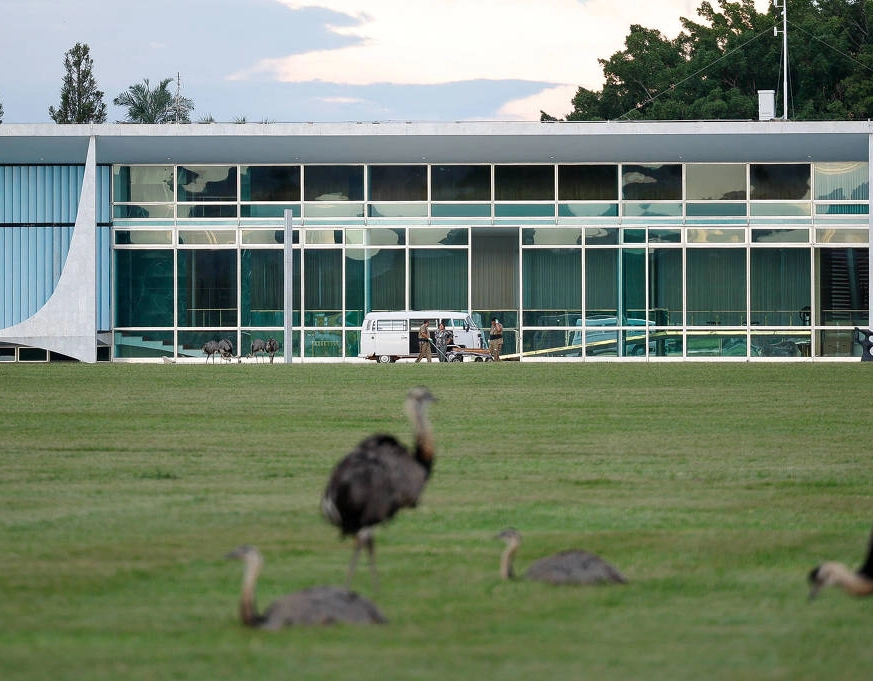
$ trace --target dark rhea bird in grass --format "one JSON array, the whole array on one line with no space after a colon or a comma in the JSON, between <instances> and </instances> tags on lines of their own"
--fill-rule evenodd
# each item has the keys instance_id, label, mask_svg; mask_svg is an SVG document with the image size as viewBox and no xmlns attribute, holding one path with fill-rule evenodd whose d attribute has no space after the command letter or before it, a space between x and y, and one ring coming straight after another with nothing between
<instances>
[{"instance_id":1,"label":"dark rhea bird in grass","mask_svg":"<svg viewBox=\"0 0 873 681\"><path fill-rule=\"evenodd\" d=\"M279 344L277 340L273 338L268 338L265 343L265 350L268 355L270 359L270 363L273 363L274 357L279 349Z\"/></svg>"},{"instance_id":2,"label":"dark rhea bird in grass","mask_svg":"<svg viewBox=\"0 0 873 681\"><path fill-rule=\"evenodd\" d=\"M215 354L219 352L219 343L214 340L210 340L205 343L202 350L206 356L206 362L208 363L210 358L212 358L214 364L215 360Z\"/></svg>"},{"instance_id":3,"label":"dark rhea bird in grass","mask_svg":"<svg viewBox=\"0 0 873 681\"><path fill-rule=\"evenodd\" d=\"M401 445L393 435L375 434L363 440L337 464L328 481L322 500L322 512L329 521L340 529L342 536L354 535L354 547L347 574L346 587L351 583L361 548L365 548L369 556L373 586L378 589L373 527L390 519L401 509L415 507L431 472L434 454L434 439L427 408L436 399L426 387L416 387L409 391L405 401L405 410L413 429L414 445L411 450Z\"/></svg>"},{"instance_id":4,"label":"dark rhea bird in grass","mask_svg":"<svg viewBox=\"0 0 873 681\"><path fill-rule=\"evenodd\" d=\"M813 600L822 588L829 586L836 586L853 596L866 596L873 595L873 533L868 540L867 554L864 562L857 570L853 570L843 563L832 561L823 562L811 570L808 576L810 587L809 599Z\"/></svg>"},{"instance_id":5,"label":"dark rhea bird in grass","mask_svg":"<svg viewBox=\"0 0 873 681\"><path fill-rule=\"evenodd\" d=\"M525 578L560 585L578 585L604 583L626 583L627 579L616 567L598 556L583 550L568 550L542 558L531 564L526 573ZM503 540L506 546L501 556L500 573L503 579L514 579L513 565L514 557L521 543L521 533L512 528L507 528L494 537Z\"/></svg>"},{"instance_id":6,"label":"dark rhea bird in grass","mask_svg":"<svg viewBox=\"0 0 873 681\"><path fill-rule=\"evenodd\" d=\"M252 340L251 345L250 357L254 357L257 361L259 353L266 353L266 342L262 339L256 338Z\"/></svg>"},{"instance_id":7,"label":"dark rhea bird in grass","mask_svg":"<svg viewBox=\"0 0 873 681\"><path fill-rule=\"evenodd\" d=\"M380 624L388 622L375 604L354 592L334 587L322 586L311 587L297 592L285 595L272 602L262 614L257 611L255 595L257 581L263 566L263 556L255 546L244 545L227 554L226 558L241 560L245 564L239 608L240 617L243 624L250 627L275 630L288 626L328 625L338 623L365 624Z\"/></svg>"}]
</instances>

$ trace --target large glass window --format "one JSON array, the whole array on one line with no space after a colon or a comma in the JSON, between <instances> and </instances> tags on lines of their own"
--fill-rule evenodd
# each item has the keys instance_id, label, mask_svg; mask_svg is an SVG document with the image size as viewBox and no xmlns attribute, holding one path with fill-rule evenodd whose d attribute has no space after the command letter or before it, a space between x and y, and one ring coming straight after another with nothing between
<instances>
[{"instance_id":1,"label":"large glass window","mask_svg":"<svg viewBox=\"0 0 873 681\"><path fill-rule=\"evenodd\" d=\"M225 202L237 200L237 166L179 166L177 170L178 186L178 202Z\"/></svg>"},{"instance_id":2,"label":"large glass window","mask_svg":"<svg viewBox=\"0 0 873 681\"><path fill-rule=\"evenodd\" d=\"M241 253L241 324L248 326L282 326L284 317L284 251L275 249L243 249Z\"/></svg>"},{"instance_id":3,"label":"large glass window","mask_svg":"<svg viewBox=\"0 0 873 681\"><path fill-rule=\"evenodd\" d=\"M618 165L558 165L558 199L564 201L610 201L618 199Z\"/></svg>"},{"instance_id":4,"label":"large glass window","mask_svg":"<svg viewBox=\"0 0 873 681\"><path fill-rule=\"evenodd\" d=\"M750 276L751 324L770 326L803 325L809 323L808 314L811 302L810 269L810 253L808 249L788 248L755 248L750 251Z\"/></svg>"},{"instance_id":5,"label":"large glass window","mask_svg":"<svg viewBox=\"0 0 873 681\"><path fill-rule=\"evenodd\" d=\"M341 249L311 249L304 252L304 306L306 310L304 324L311 326L342 326L342 305L343 291L342 286L343 254Z\"/></svg>"},{"instance_id":6,"label":"large glass window","mask_svg":"<svg viewBox=\"0 0 873 681\"><path fill-rule=\"evenodd\" d=\"M687 250L687 295L688 325L744 325L746 321L746 249L693 248Z\"/></svg>"},{"instance_id":7,"label":"large glass window","mask_svg":"<svg viewBox=\"0 0 873 681\"><path fill-rule=\"evenodd\" d=\"M555 197L555 188L554 165L497 165L495 169L495 201L530 201L542 200L553 201Z\"/></svg>"},{"instance_id":8,"label":"large glass window","mask_svg":"<svg viewBox=\"0 0 873 681\"><path fill-rule=\"evenodd\" d=\"M301 200L300 173L300 166L242 166L240 172L240 180L241 200L258 202L265 201L273 202L282 201L296 202Z\"/></svg>"},{"instance_id":9,"label":"large glass window","mask_svg":"<svg viewBox=\"0 0 873 681\"><path fill-rule=\"evenodd\" d=\"M866 326L869 322L869 250L865 248L824 248L817 250L819 290L818 295L818 307L819 318L816 323L827 325Z\"/></svg>"},{"instance_id":10,"label":"large glass window","mask_svg":"<svg viewBox=\"0 0 873 681\"><path fill-rule=\"evenodd\" d=\"M115 301L115 327L173 327L173 251L168 249L160 250L130 250L116 249L115 254L114 293Z\"/></svg>"},{"instance_id":11,"label":"large glass window","mask_svg":"<svg viewBox=\"0 0 873 681\"><path fill-rule=\"evenodd\" d=\"M689 164L685 165L686 179L686 198L690 201L708 201L745 200L747 196L746 185L746 164Z\"/></svg>"},{"instance_id":12,"label":"large glass window","mask_svg":"<svg viewBox=\"0 0 873 681\"><path fill-rule=\"evenodd\" d=\"M174 198L173 166L114 166L113 171L113 201L118 202L172 202Z\"/></svg>"},{"instance_id":13,"label":"large glass window","mask_svg":"<svg viewBox=\"0 0 873 681\"><path fill-rule=\"evenodd\" d=\"M750 164L750 171L751 200L802 200L810 198L810 164Z\"/></svg>"},{"instance_id":14,"label":"large glass window","mask_svg":"<svg viewBox=\"0 0 873 681\"><path fill-rule=\"evenodd\" d=\"M683 281L682 266L682 251L678 248L653 248L649 255L649 321L657 325L682 325L682 285Z\"/></svg>"},{"instance_id":15,"label":"large glass window","mask_svg":"<svg viewBox=\"0 0 873 681\"><path fill-rule=\"evenodd\" d=\"M353 166L306 166L304 177L304 196L306 201L325 201L329 202L346 201L362 201L364 196L363 165Z\"/></svg>"},{"instance_id":16,"label":"large glass window","mask_svg":"<svg viewBox=\"0 0 873 681\"><path fill-rule=\"evenodd\" d=\"M345 254L346 272L346 324L359 325L363 322L363 315L370 311L399 310L405 309L405 254L403 249L369 248L365 249L347 249Z\"/></svg>"},{"instance_id":17,"label":"large glass window","mask_svg":"<svg viewBox=\"0 0 873 681\"><path fill-rule=\"evenodd\" d=\"M678 164L647 164L645 165L622 165L622 188L624 200L650 201L657 200L682 200L682 166Z\"/></svg>"},{"instance_id":18,"label":"large glass window","mask_svg":"<svg viewBox=\"0 0 873 681\"><path fill-rule=\"evenodd\" d=\"M619 288L618 289L619 275L618 261L619 249L590 249L585 251L585 305L588 314L609 315L615 316L618 310Z\"/></svg>"},{"instance_id":19,"label":"large glass window","mask_svg":"<svg viewBox=\"0 0 873 681\"><path fill-rule=\"evenodd\" d=\"M410 249L410 308L421 310L431 309L466 310L468 303L468 258L466 249Z\"/></svg>"},{"instance_id":20,"label":"large glass window","mask_svg":"<svg viewBox=\"0 0 873 681\"><path fill-rule=\"evenodd\" d=\"M370 165L369 169L369 201L425 201L427 197L427 167L423 165Z\"/></svg>"},{"instance_id":21,"label":"large glass window","mask_svg":"<svg viewBox=\"0 0 873 681\"><path fill-rule=\"evenodd\" d=\"M433 201L491 201L491 171L490 166L482 165L434 165L431 169L431 197Z\"/></svg>"},{"instance_id":22,"label":"large glass window","mask_svg":"<svg viewBox=\"0 0 873 681\"><path fill-rule=\"evenodd\" d=\"M814 167L815 195L816 200L848 200L867 201L869 197L869 164L864 162L850 162L846 163L816 163Z\"/></svg>"},{"instance_id":23,"label":"large glass window","mask_svg":"<svg viewBox=\"0 0 873 681\"><path fill-rule=\"evenodd\" d=\"M199 250L179 249L178 254L178 326L207 326L224 327L237 326L237 252L233 250Z\"/></svg>"},{"instance_id":24,"label":"large glass window","mask_svg":"<svg viewBox=\"0 0 873 681\"><path fill-rule=\"evenodd\" d=\"M581 315L581 277L582 271L581 250L576 248L556 248L554 249L524 249L522 257L522 303L526 313L524 320L526 325L550 325L559 324L558 317L569 314L575 317Z\"/></svg>"}]
</instances>

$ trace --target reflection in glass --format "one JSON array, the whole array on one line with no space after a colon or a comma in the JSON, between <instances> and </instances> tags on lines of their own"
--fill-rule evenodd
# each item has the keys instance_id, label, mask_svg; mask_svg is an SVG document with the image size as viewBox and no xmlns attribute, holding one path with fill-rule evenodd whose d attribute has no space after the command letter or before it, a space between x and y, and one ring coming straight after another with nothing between
<instances>
[{"instance_id":1,"label":"reflection in glass","mask_svg":"<svg viewBox=\"0 0 873 681\"><path fill-rule=\"evenodd\" d=\"M682 166L678 164L647 164L643 165L622 165L622 199L627 200L645 201L662 200L678 201L682 199Z\"/></svg>"},{"instance_id":2,"label":"reflection in glass","mask_svg":"<svg viewBox=\"0 0 873 681\"><path fill-rule=\"evenodd\" d=\"M746 185L746 164L696 164L690 163L685 165L686 179L686 199L690 201L698 200L704 201L745 200L747 196Z\"/></svg>"},{"instance_id":3,"label":"reflection in glass","mask_svg":"<svg viewBox=\"0 0 873 681\"><path fill-rule=\"evenodd\" d=\"M744 325L746 318L746 250L742 249L695 248L687 250L687 303L688 325Z\"/></svg>"},{"instance_id":4,"label":"reflection in glass","mask_svg":"<svg viewBox=\"0 0 873 681\"><path fill-rule=\"evenodd\" d=\"M341 249L315 249L306 251L304 257L304 306L306 313L304 321L305 325L326 326L341 325L343 297L342 278L343 253Z\"/></svg>"},{"instance_id":5,"label":"reflection in glass","mask_svg":"<svg viewBox=\"0 0 873 681\"><path fill-rule=\"evenodd\" d=\"M178 318L177 322L179 326L208 326L225 327L237 325L237 262L236 251L231 249L215 250L197 250L179 249L178 254L177 286L178 290Z\"/></svg>"},{"instance_id":6,"label":"reflection in glass","mask_svg":"<svg viewBox=\"0 0 873 681\"><path fill-rule=\"evenodd\" d=\"M429 309L464 310L468 304L468 257L466 249L410 249L410 309Z\"/></svg>"},{"instance_id":7,"label":"reflection in glass","mask_svg":"<svg viewBox=\"0 0 873 681\"><path fill-rule=\"evenodd\" d=\"M237 201L237 166L179 166L177 170L178 188L178 201L182 202L197 201Z\"/></svg>"},{"instance_id":8,"label":"reflection in glass","mask_svg":"<svg viewBox=\"0 0 873 681\"><path fill-rule=\"evenodd\" d=\"M750 174L751 200L801 200L810 198L810 164L750 164Z\"/></svg>"},{"instance_id":9,"label":"reflection in glass","mask_svg":"<svg viewBox=\"0 0 873 681\"><path fill-rule=\"evenodd\" d=\"M650 313L649 320L660 326L682 325L682 286L683 282L682 263L682 250L674 248L654 248L649 251L649 265L648 284Z\"/></svg>"},{"instance_id":10,"label":"reflection in glass","mask_svg":"<svg viewBox=\"0 0 873 681\"><path fill-rule=\"evenodd\" d=\"M368 169L369 173L369 201L427 201L427 167L423 165L370 165Z\"/></svg>"},{"instance_id":11,"label":"reflection in glass","mask_svg":"<svg viewBox=\"0 0 873 681\"><path fill-rule=\"evenodd\" d=\"M495 201L535 201L539 200L550 201L555 201L555 188L554 165L497 165L495 169Z\"/></svg>"},{"instance_id":12,"label":"reflection in glass","mask_svg":"<svg viewBox=\"0 0 873 681\"><path fill-rule=\"evenodd\" d=\"M815 163L814 168L815 196L816 200L830 200L834 201L847 200L867 201L869 197L869 164L865 162L845 162L841 163Z\"/></svg>"},{"instance_id":13,"label":"reflection in glass","mask_svg":"<svg viewBox=\"0 0 873 681\"><path fill-rule=\"evenodd\" d=\"M276 249L242 249L241 254L241 324L249 326L282 326L284 318L284 251Z\"/></svg>"},{"instance_id":14,"label":"reflection in glass","mask_svg":"<svg viewBox=\"0 0 873 681\"><path fill-rule=\"evenodd\" d=\"M118 249L114 252L115 259L114 292L115 327L167 327L173 325L173 250L158 250L138 249L132 250Z\"/></svg>"},{"instance_id":15,"label":"reflection in glass","mask_svg":"<svg viewBox=\"0 0 873 681\"><path fill-rule=\"evenodd\" d=\"M522 272L521 277L523 282L522 301L523 307L547 315L560 311L581 309L581 277L582 271L581 250L573 248L555 248L553 249L524 249L522 255Z\"/></svg>"},{"instance_id":16,"label":"reflection in glass","mask_svg":"<svg viewBox=\"0 0 873 681\"><path fill-rule=\"evenodd\" d=\"M375 310L405 310L405 254L403 250L378 248L360 249L346 249L345 257L346 275L346 301L347 323L361 324L365 313ZM358 313L353 320L349 320L349 315L354 312Z\"/></svg>"},{"instance_id":17,"label":"reflection in glass","mask_svg":"<svg viewBox=\"0 0 873 681\"><path fill-rule=\"evenodd\" d=\"M113 166L113 202L174 202L173 181L173 166Z\"/></svg>"},{"instance_id":18,"label":"reflection in glass","mask_svg":"<svg viewBox=\"0 0 873 681\"><path fill-rule=\"evenodd\" d=\"M240 192L242 201L275 201L296 202L301 200L300 175L300 166L242 166L240 170Z\"/></svg>"},{"instance_id":19,"label":"reflection in glass","mask_svg":"<svg viewBox=\"0 0 873 681\"><path fill-rule=\"evenodd\" d=\"M359 165L352 166L307 166L305 170L304 185L305 201L320 201L329 202L352 201L362 201L364 196L363 185L363 166Z\"/></svg>"},{"instance_id":20,"label":"reflection in glass","mask_svg":"<svg viewBox=\"0 0 873 681\"><path fill-rule=\"evenodd\" d=\"M491 170L489 165L433 165L431 169L431 201L491 201Z\"/></svg>"},{"instance_id":21,"label":"reflection in glass","mask_svg":"<svg viewBox=\"0 0 873 681\"><path fill-rule=\"evenodd\" d=\"M140 330L131 332L115 331L113 335L113 359L152 359L162 357L170 357L174 355L173 336L173 331ZM193 347L189 349L188 356L196 356ZM196 352L202 357L201 346L196 347Z\"/></svg>"},{"instance_id":22,"label":"reflection in glass","mask_svg":"<svg viewBox=\"0 0 873 681\"><path fill-rule=\"evenodd\" d=\"M808 310L811 303L810 262L810 254L808 249L787 248L758 248L750 250L750 274L751 324L769 326L803 325L802 309Z\"/></svg>"},{"instance_id":23,"label":"reflection in glass","mask_svg":"<svg viewBox=\"0 0 873 681\"><path fill-rule=\"evenodd\" d=\"M558 165L558 199L562 201L614 201L618 199L618 165Z\"/></svg>"},{"instance_id":24,"label":"reflection in glass","mask_svg":"<svg viewBox=\"0 0 873 681\"><path fill-rule=\"evenodd\" d=\"M818 262L818 280L817 307L820 317L815 323L828 325L867 326L869 313L869 289L867 285L867 273L869 269L869 248L822 248L815 251Z\"/></svg>"}]
</instances>

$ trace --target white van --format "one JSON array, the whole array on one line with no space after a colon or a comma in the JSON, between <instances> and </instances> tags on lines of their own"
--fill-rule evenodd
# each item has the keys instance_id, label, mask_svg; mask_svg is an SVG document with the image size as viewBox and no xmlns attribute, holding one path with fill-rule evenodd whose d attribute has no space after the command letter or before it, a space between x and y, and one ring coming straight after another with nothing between
<instances>
[{"instance_id":1,"label":"white van","mask_svg":"<svg viewBox=\"0 0 873 681\"><path fill-rule=\"evenodd\" d=\"M366 315L362 325L359 357L375 360L381 363L392 363L403 358L416 358L419 352L418 329L425 320L429 320L431 336L441 320L444 324L447 330L453 334L455 345L464 348L485 348L483 333L474 323L469 315L463 312L426 310L424 311L406 311L372 312ZM436 349L431 350L435 358L439 359Z\"/></svg>"}]
</instances>

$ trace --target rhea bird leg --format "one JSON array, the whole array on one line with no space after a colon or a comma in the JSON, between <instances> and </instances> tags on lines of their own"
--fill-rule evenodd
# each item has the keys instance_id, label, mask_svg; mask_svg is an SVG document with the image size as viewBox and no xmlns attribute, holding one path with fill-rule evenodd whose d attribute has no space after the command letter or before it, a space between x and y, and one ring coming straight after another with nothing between
<instances>
[{"instance_id":1,"label":"rhea bird leg","mask_svg":"<svg viewBox=\"0 0 873 681\"><path fill-rule=\"evenodd\" d=\"M355 535L353 552L348 571L346 582L346 588L349 589L356 566L359 554L362 547L367 550L371 572L371 579L374 591L378 592L379 587L375 555L375 543L371 528L363 528Z\"/></svg>"}]
</instances>

